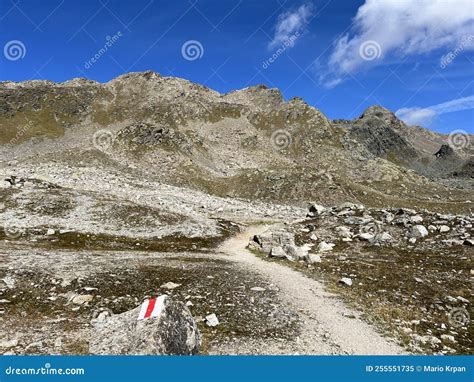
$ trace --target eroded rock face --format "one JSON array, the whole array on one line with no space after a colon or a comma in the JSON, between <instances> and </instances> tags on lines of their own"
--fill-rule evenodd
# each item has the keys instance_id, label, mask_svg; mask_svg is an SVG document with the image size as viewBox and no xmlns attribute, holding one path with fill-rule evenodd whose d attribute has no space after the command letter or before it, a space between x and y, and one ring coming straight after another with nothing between
<instances>
[{"instance_id":1,"label":"eroded rock face","mask_svg":"<svg viewBox=\"0 0 474 382\"><path fill-rule=\"evenodd\" d=\"M438 158L446 158L453 155L454 154L454 150L449 145L445 144L443 144L440 148L434 155Z\"/></svg>"},{"instance_id":2,"label":"eroded rock face","mask_svg":"<svg viewBox=\"0 0 474 382\"><path fill-rule=\"evenodd\" d=\"M394 153L412 158L416 157L417 153L413 146L402 136L399 130L403 124L391 111L379 106L372 106L367 109L358 120L353 121L350 132L350 136L354 139L360 142L366 147L368 151L377 156L382 156L390 153Z\"/></svg>"},{"instance_id":3,"label":"eroded rock face","mask_svg":"<svg viewBox=\"0 0 474 382\"><path fill-rule=\"evenodd\" d=\"M155 317L138 320L141 306L127 312L106 318L101 322L96 322L92 330L89 348L90 354L101 355L193 355L198 353L201 345L201 336L195 321L187 307L182 302L174 301L169 297L164 300L162 309L159 315Z\"/></svg>"}]
</instances>

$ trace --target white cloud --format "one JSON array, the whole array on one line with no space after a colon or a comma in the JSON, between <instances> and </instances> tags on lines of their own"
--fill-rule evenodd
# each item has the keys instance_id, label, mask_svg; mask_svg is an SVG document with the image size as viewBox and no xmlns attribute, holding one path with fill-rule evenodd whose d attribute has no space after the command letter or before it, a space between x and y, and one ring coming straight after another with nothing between
<instances>
[{"instance_id":1,"label":"white cloud","mask_svg":"<svg viewBox=\"0 0 474 382\"><path fill-rule=\"evenodd\" d=\"M328 70L322 77L323 82L332 82L336 79L341 79L347 73L354 73L368 65L375 65L392 53L402 56L427 53L440 48L452 49L459 45L464 38L474 34L474 6L471 0L366 0L364 4L358 9L351 32L344 35L337 40L329 59ZM380 49L374 58L369 48ZM374 42L378 45L371 45L367 42Z\"/></svg>"},{"instance_id":2,"label":"white cloud","mask_svg":"<svg viewBox=\"0 0 474 382\"><path fill-rule=\"evenodd\" d=\"M413 108L400 108L396 113L397 117L402 120L409 125L415 125L426 126L430 125L432 121L436 115L436 112L428 108L411 107Z\"/></svg>"},{"instance_id":3,"label":"white cloud","mask_svg":"<svg viewBox=\"0 0 474 382\"><path fill-rule=\"evenodd\" d=\"M301 32L308 24L313 13L313 6L309 4L304 4L295 10L286 12L279 15L275 29L273 40L268 44L268 48L272 49L283 44L290 39L291 36L298 32Z\"/></svg>"},{"instance_id":4,"label":"white cloud","mask_svg":"<svg viewBox=\"0 0 474 382\"><path fill-rule=\"evenodd\" d=\"M465 110L469 110L474 109L474 96L470 96L452 100L425 108L416 107L406 108L402 108L396 111L396 115L407 124L412 125L429 125L436 116L447 113Z\"/></svg>"}]
</instances>

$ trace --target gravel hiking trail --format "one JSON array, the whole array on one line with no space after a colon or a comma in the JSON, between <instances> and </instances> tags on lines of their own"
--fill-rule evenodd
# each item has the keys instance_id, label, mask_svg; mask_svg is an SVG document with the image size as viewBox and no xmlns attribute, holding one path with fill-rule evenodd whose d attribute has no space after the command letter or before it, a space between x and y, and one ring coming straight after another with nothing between
<instances>
[{"instance_id":1,"label":"gravel hiking trail","mask_svg":"<svg viewBox=\"0 0 474 382\"><path fill-rule=\"evenodd\" d=\"M270 262L260 259L246 249L250 237L265 231L269 226L248 226L244 231L229 239L220 246L219 251L230 256L229 260L234 261L250 271L256 272L265 277L278 288L282 303L286 305L299 314L302 322L300 335L293 341L285 343L275 343L271 342L258 344L246 343L229 345L228 349L219 349L219 353L223 350L233 353L252 353L258 351L268 354L349 354L374 355L405 354L406 350L378 333L374 328L359 318L359 313L350 309L335 295L326 291L322 283L284 265L274 262Z\"/></svg>"}]
</instances>

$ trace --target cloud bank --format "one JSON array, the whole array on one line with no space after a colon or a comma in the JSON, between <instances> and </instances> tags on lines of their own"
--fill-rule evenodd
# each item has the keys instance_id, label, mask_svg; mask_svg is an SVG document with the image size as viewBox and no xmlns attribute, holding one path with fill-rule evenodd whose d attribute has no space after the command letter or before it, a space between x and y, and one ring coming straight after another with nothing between
<instances>
[{"instance_id":1,"label":"cloud bank","mask_svg":"<svg viewBox=\"0 0 474 382\"><path fill-rule=\"evenodd\" d=\"M461 43L462 39L474 34L474 7L471 0L366 0L364 4L359 8L353 22L352 30L339 38L336 42L328 61L328 71L320 79L329 86L340 83L347 73L354 73L369 65L375 65L392 53L403 56L427 53L442 48L454 48Z\"/></svg>"},{"instance_id":2,"label":"cloud bank","mask_svg":"<svg viewBox=\"0 0 474 382\"><path fill-rule=\"evenodd\" d=\"M407 108L402 108L396 111L396 115L407 124L412 125L429 125L435 117L442 114L459 111L474 109L474 96L469 96L434 105L426 108L415 107Z\"/></svg>"}]
</instances>

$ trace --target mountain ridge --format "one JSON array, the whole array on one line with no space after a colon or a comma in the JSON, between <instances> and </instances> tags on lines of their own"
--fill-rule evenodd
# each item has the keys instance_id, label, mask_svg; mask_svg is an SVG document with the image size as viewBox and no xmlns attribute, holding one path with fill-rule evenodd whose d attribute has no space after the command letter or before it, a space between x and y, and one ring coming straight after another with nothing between
<instances>
[{"instance_id":1,"label":"mountain ridge","mask_svg":"<svg viewBox=\"0 0 474 382\"><path fill-rule=\"evenodd\" d=\"M0 82L0 125L3 131L1 160L5 163L14 156L20 161L29 162L38 157L47 162L56 157L75 165L79 162L91 160L106 166L127 163L137 168L146 169L147 175L172 185L195 188L214 195L297 203L309 200L316 200L330 204L349 199L379 206L387 203L436 205L437 195L447 194L446 205L452 199L463 204L472 189L471 145L455 150L455 156L442 160L435 155L443 144L448 144L448 136L415 127L407 126L388 109L375 105L368 108L355 120L330 120L319 110L298 97L285 101L279 89L258 85L222 94L206 87L184 79L162 76L154 71L126 73L105 83L82 79L74 79L60 83L42 80L19 83Z\"/></svg>"}]
</instances>

